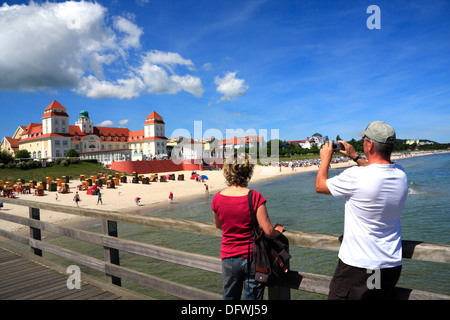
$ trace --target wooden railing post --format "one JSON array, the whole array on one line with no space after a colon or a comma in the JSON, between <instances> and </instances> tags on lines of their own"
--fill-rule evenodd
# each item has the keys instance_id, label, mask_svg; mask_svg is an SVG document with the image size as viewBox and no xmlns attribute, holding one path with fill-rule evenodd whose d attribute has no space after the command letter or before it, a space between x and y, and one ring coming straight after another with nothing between
<instances>
[{"instance_id":1,"label":"wooden railing post","mask_svg":"<svg viewBox=\"0 0 450 320\"><path fill-rule=\"evenodd\" d=\"M40 209L36 208L29 207L29 218L32 219L36 220L40 220ZM37 228L31 227L30 228L30 237L33 239L41 241L41 230ZM34 254L42 257L42 251L43 250L32 247L31 246L31 250Z\"/></svg>"},{"instance_id":2,"label":"wooden railing post","mask_svg":"<svg viewBox=\"0 0 450 320\"><path fill-rule=\"evenodd\" d=\"M111 248L104 246L104 253L105 261L109 262L116 265L120 265L119 250L117 249ZM115 221L107 220L103 219L103 234L110 236L118 237L117 222ZM121 286L121 278L107 274L106 275L109 282L118 286Z\"/></svg>"}]
</instances>

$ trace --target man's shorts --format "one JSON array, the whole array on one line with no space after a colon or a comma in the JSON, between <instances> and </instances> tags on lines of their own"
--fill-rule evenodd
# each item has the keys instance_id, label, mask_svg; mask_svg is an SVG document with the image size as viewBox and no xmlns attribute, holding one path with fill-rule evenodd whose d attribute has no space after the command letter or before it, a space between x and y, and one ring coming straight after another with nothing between
<instances>
[{"instance_id":1,"label":"man's shorts","mask_svg":"<svg viewBox=\"0 0 450 320\"><path fill-rule=\"evenodd\" d=\"M384 300L395 299L395 288L401 273L402 265L395 267L376 270L370 270L363 268L354 267L346 264L339 259L334 275L330 284L330 289L328 297L328 300L354 300L375 299Z\"/></svg>"}]
</instances>

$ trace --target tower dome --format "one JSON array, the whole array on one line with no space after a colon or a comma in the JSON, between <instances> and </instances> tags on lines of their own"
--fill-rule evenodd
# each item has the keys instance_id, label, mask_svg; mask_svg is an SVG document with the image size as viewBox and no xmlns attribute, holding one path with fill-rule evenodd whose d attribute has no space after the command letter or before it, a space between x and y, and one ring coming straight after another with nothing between
<instances>
[{"instance_id":1,"label":"tower dome","mask_svg":"<svg viewBox=\"0 0 450 320\"><path fill-rule=\"evenodd\" d=\"M89 118L89 115L88 111L84 110L82 110L81 112L80 110L79 117L80 118Z\"/></svg>"}]
</instances>

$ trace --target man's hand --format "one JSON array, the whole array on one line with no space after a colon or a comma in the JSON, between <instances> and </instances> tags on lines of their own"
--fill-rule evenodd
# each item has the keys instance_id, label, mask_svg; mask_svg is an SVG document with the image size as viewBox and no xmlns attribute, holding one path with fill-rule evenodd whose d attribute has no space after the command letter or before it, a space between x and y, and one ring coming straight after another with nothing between
<instances>
[{"instance_id":1,"label":"man's hand","mask_svg":"<svg viewBox=\"0 0 450 320\"><path fill-rule=\"evenodd\" d=\"M321 165L321 167L326 166L328 167L331 162L333 151L332 145L332 141L324 143L320 151Z\"/></svg>"},{"instance_id":2,"label":"man's hand","mask_svg":"<svg viewBox=\"0 0 450 320\"><path fill-rule=\"evenodd\" d=\"M352 159L356 158L357 156L357 154L353 146L348 143L345 141L339 140L338 142L342 144L344 147L344 149L339 151L341 152L340 153Z\"/></svg>"},{"instance_id":3,"label":"man's hand","mask_svg":"<svg viewBox=\"0 0 450 320\"><path fill-rule=\"evenodd\" d=\"M331 162L332 154L333 154L332 141L324 144L321 149L320 152L321 163L316 178L316 184L315 188L317 193L327 194L331 194L326 184L326 180L328 179L328 168Z\"/></svg>"}]
</instances>

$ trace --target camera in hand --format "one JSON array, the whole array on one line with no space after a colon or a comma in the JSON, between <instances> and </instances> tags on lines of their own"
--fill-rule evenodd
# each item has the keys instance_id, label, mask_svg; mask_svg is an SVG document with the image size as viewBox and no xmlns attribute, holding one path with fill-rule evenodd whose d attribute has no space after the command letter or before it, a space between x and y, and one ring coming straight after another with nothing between
<instances>
[{"instance_id":1,"label":"camera in hand","mask_svg":"<svg viewBox=\"0 0 450 320\"><path fill-rule=\"evenodd\" d=\"M342 143L334 142L332 143L333 151L333 152L340 151L338 150L343 150L345 149L343 144Z\"/></svg>"}]
</instances>

